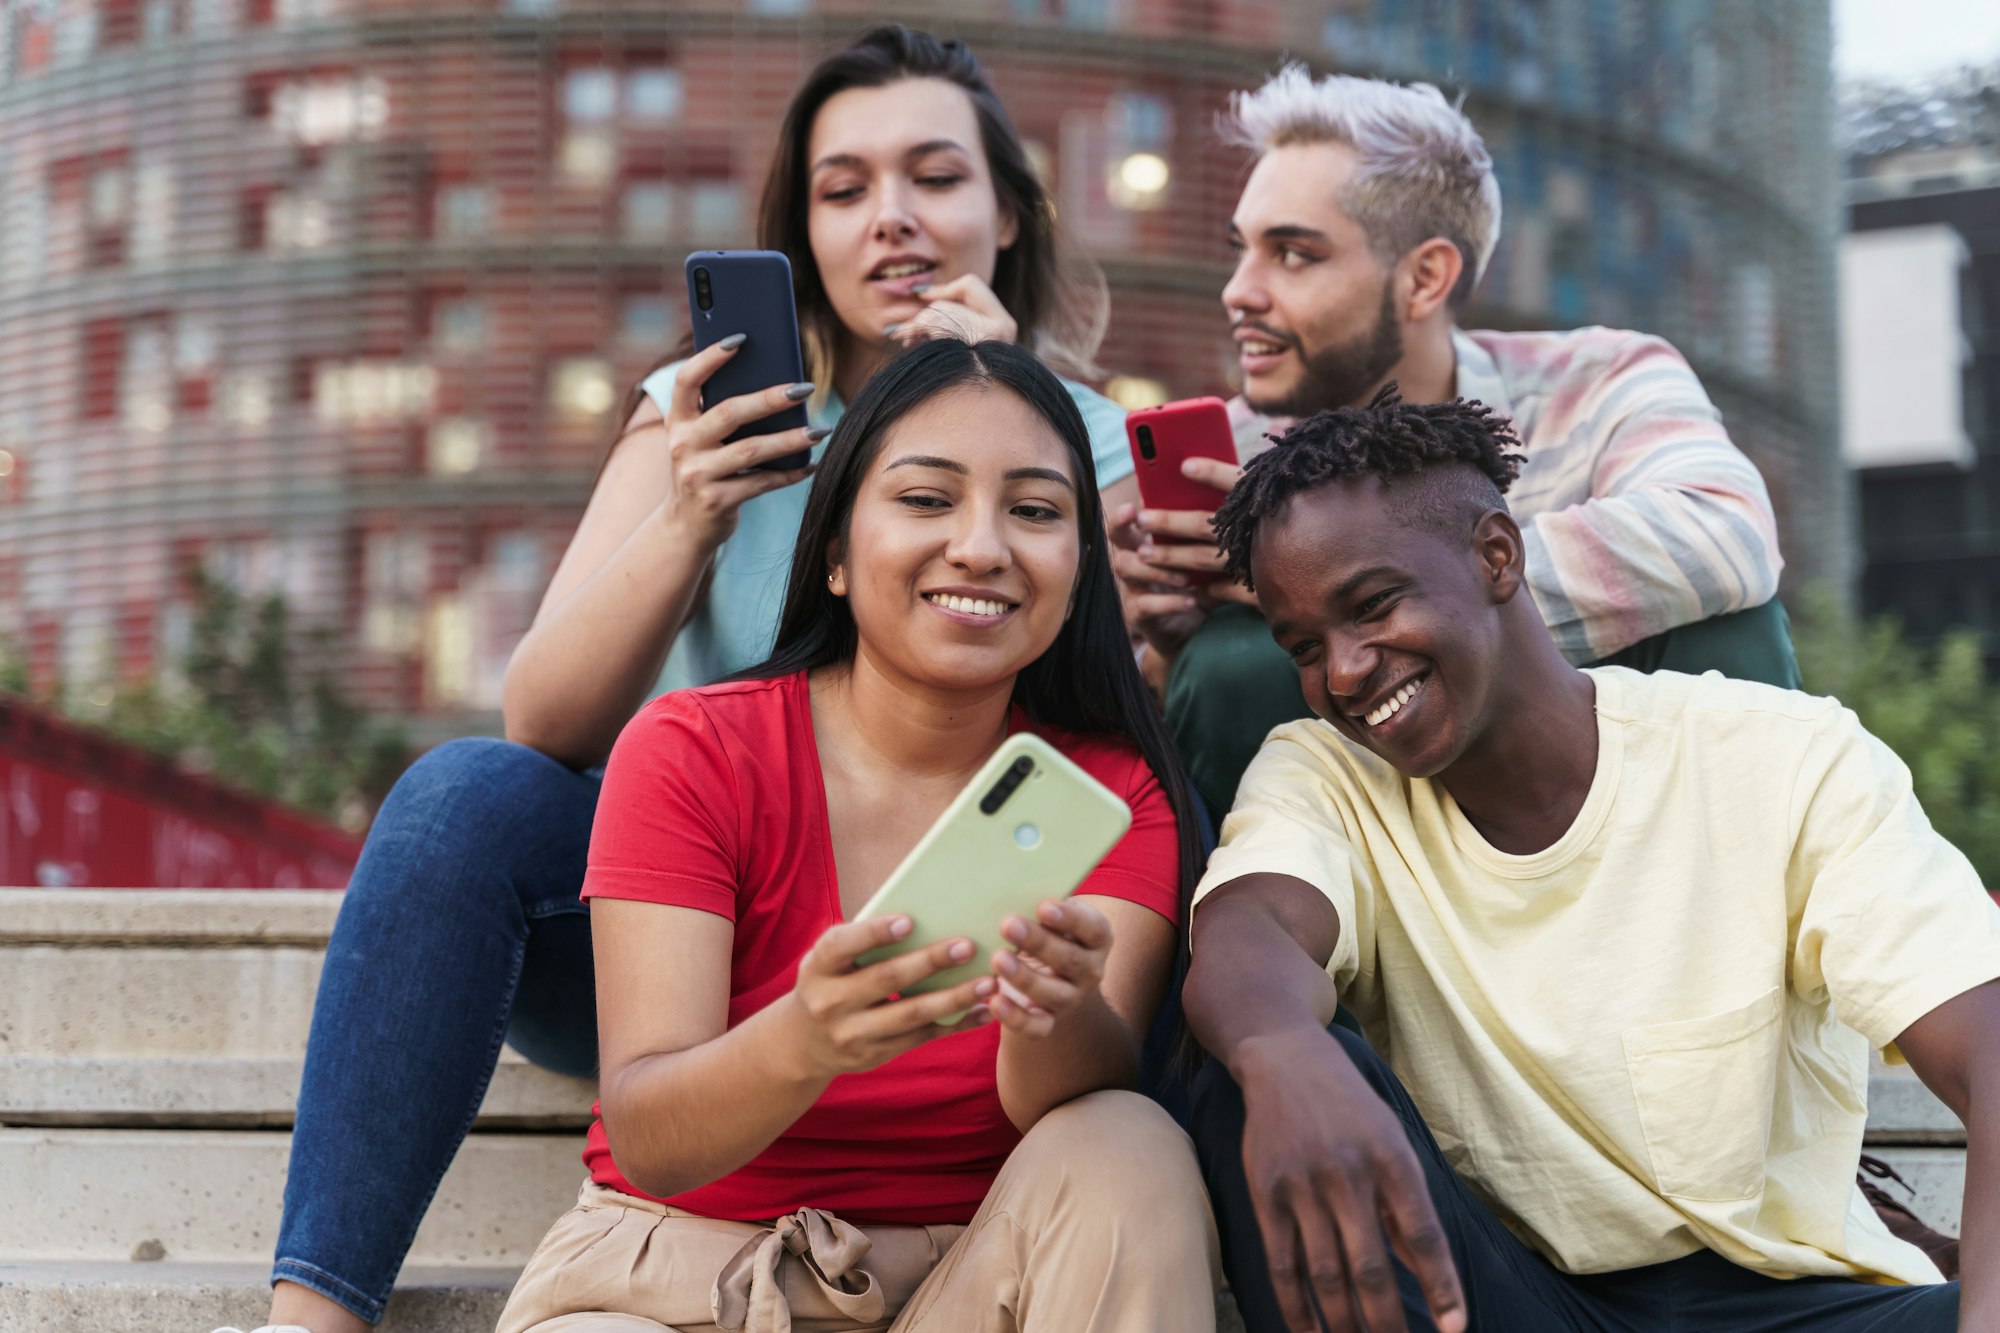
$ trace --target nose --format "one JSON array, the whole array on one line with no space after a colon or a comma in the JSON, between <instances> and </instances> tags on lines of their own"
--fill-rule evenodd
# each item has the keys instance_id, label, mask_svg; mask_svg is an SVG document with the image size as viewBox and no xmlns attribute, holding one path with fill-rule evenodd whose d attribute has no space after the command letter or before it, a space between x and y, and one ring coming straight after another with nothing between
<instances>
[{"instance_id":1,"label":"nose","mask_svg":"<svg viewBox=\"0 0 2000 1333\"><path fill-rule=\"evenodd\" d=\"M1222 300L1226 310L1233 315L1240 313L1247 315L1261 312L1269 308L1269 300L1256 271L1254 256L1246 250L1240 256L1230 279L1223 289Z\"/></svg>"},{"instance_id":2,"label":"nose","mask_svg":"<svg viewBox=\"0 0 2000 1333\"><path fill-rule=\"evenodd\" d=\"M1355 695L1363 689L1379 667L1379 652L1375 645L1337 631L1328 638L1324 657L1325 687L1337 703Z\"/></svg>"},{"instance_id":3,"label":"nose","mask_svg":"<svg viewBox=\"0 0 2000 1333\"><path fill-rule=\"evenodd\" d=\"M878 205L873 228L873 235L876 240L891 243L903 241L916 233L914 210L906 183L892 178L877 193Z\"/></svg>"},{"instance_id":4,"label":"nose","mask_svg":"<svg viewBox=\"0 0 2000 1333\"><path fill-rule=\"evenodd\" d=\"M989 512L984 505L966 504L961 507L944 556L951 565L972 575L989 575L1011 566L1011 551L997 514Z\"/></svg>"}]
</instances>

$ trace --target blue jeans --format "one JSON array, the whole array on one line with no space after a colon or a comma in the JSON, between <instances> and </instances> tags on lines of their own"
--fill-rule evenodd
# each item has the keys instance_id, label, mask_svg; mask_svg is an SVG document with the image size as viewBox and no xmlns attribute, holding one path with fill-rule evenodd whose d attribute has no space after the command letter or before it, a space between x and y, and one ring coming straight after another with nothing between
<instances>
[{"instance_id":1,"label":"blue jeans","mask_svg":"<svg viewBox=\"0 0 2000 1333\"><path fill-rule=\"evenodd\" d=\"M482 737L449 742L420 757L390 792L366 841L334 927L313 1013L273 1276L317 1291L370 1322L380 1322L398 1271L441 1179L475 1118L505 1041L537 1064L566 1073L593 1076L596 1065L595 995L587 909L579 898L600 774L576 772L526 747Z\"/></svg>"},{"instance_id":2,"label":"blue jeans","mask_svg":"<svg viewBox=\"0 0 2000 1333\"><path fill-rule=\"evenodd\" d=\"M1580 1333L1950 1333L1958 1326L1959 1284L1895 1288L1828 1276L1778 1280L1744 1269L1707 1250L1638 1269L1579 1276L1565 1274L1513 1234L1455 1173L1396 1075L1359 1035L1335 1025L1328 1032L1395 1114L1426 1178L1429 1195L1446 1234L1470 1312L1472 1333L1556 1330ZM1287 1327L1278 1306L1242 1160L1245 1108L1241 1092L1221 1062L1210 1060L1194 1079L1193 1136L1216 1215L1224 1266L1249 1333L1279 1333ZM1405 1316L1412 1333L1436 1333L1415 1278L1397 1259L1395 1265Z\"/></svg>"}]
</instances>

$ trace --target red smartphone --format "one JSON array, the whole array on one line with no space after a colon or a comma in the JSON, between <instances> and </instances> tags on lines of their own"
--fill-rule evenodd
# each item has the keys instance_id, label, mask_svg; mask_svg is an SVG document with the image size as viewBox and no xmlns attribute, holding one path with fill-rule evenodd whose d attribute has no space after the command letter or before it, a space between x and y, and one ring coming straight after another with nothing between
<instances>
[{"instance_id":1,"label":"red smartphone","mask_svg":"<svg viewBox=\"0 0 2000 1333\"><path fill-rule=\"evenodd\" d=\"M1126 418L1126 429L1141 498L1147 509L1213 511L1222 503L1226 493L1183 476L1181 464L1192 457L1210 458L1235 466L1237 453L1224 401L1211 396L1166 403L1160 406L1132 411ZM1210 582L1216 575L1186 574L1195 585ZM1158 537L1160 543L1186 542L1182 538Z\"/></svg>"}]
</instances>

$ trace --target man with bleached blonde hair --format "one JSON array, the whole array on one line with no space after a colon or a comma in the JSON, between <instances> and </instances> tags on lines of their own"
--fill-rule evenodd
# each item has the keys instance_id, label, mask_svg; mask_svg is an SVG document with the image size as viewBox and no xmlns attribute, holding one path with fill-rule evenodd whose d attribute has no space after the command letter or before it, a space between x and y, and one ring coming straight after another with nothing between
<instances>
[{"instance_id":1,"label":"man with bleached blonde hair","mask_svg":"<svg viewBox=\"0 0 2000 1333\"><path fill-rule=\"evenodd\" d=\"M1791 687L1799 682L1777 589L1781 561L1770 499L1758 470L1731 441L1695 374L1673 346L1652 335L1597 327L1564 332L1466 332L1456 323L1499 243L1503 204L1492 161L1474 124L1435 87L1345 76L1314 77L1296 64L1233 99L1225 135L1258 155L1227 230L1238 264L1222 295L1236 347L1243 393L1231 406L1240 461L1247 461L1294 417L1366 402L1392 381L1410 403L1475 398L1510 420L1528 456L1511 504L1523 527L1529 591L1569 661L1723 674ZM1142 656L1204 798L1220 816L1265 732L1306 714L1294 673L1239 583L1188 579L1222 570L1206 513L1126 510L1118 515L1116 566L1147 648ZM1228 491L1239 470L1196 460L1189 475Z\"/></svg>"}]
</instances>

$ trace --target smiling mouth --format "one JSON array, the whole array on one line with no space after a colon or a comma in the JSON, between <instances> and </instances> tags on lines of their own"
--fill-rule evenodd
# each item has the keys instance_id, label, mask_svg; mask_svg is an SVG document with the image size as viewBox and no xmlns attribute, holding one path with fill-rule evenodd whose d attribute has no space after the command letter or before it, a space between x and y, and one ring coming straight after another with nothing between
<instances>
[{"instance_id":1,"label":"smiling mouth","mask_svg":"<svg viewBox=\"0 0 2000 1333\"><path fill-rule=\"evenodd\" d=\"M925 261L902 261L881 266L870 274L871 280L893 281L907 278L934 271L937 267L936 263Z\"/></svg>"},{"instance_id":2,"label":"smiling mouth","mask_svg":"<svg viewBox=\"0 0 2000 1333\"><path fill-rule=\"evenodd\" d=\"M951 594L924 594L925 600L944 609L968 615L995 618L1002 617L1016 608L1016 604L1003 601L965 597Z\"/></svg>"},{"instance_id":3,"label":"smiling mouth","mask_svg":"<svg viewBox=\"0 0 2000 1333\"><path fill-rule=\"evenodd\" d=\"M1376 708L1361 716L1361 720L1370 728L1378 728L1402 711L1420 691L1427 679L1426 675L1410 680Z\"/></svg>"},{"instance_id":4,"label":"smiling mouth","mask_svg":"<svg viewBox=\"0 0 2000 1333\"><path fill-rule=\"evenodd\" d=\"M1259 341L1247 340L1239 343L1239 349L1242 354L1254 356L1272 356L1280 354L1289 349L1280 344Z\"/></svg>"}]
</instances>

